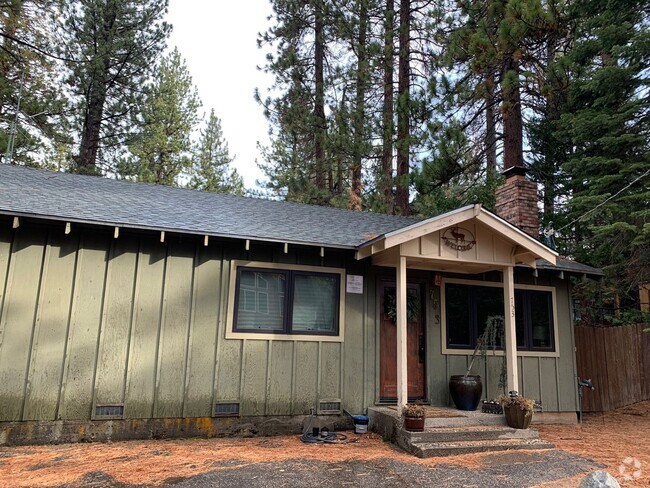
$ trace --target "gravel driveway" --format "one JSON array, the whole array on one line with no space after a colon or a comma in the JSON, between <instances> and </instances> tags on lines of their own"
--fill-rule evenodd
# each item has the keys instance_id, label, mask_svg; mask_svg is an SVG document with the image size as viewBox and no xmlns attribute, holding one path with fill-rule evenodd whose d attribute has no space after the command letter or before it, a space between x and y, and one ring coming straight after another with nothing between
<instances>
[{"instance_id":1,"label":"gravel driveway","mask_svg":"<svg viewBox=\"0 0 650 488\"><path fill-rule=\"evenodd\" d=\"M212 471L187 478L168 478L162 486L182 488L223 487L244 488L288 487L311 488L320 486L335 487L366 487L370 488L408 486L517 488L549 483L555 486L557 481L587 473L599 467L597 463L560 450L528 452L516 451L486 455L481 458L481 466L472 468L454 464L440 464L430 465L406 462L388 458L379 458L367 461L355 460L332 462L313 460L292 460L252 463L235 460L221 461L214 464ZM78 482L59 486L64 487L128 487L152 485L129 485L120 483L100 471L88 473Z\"/></svg>"}]
</instances>

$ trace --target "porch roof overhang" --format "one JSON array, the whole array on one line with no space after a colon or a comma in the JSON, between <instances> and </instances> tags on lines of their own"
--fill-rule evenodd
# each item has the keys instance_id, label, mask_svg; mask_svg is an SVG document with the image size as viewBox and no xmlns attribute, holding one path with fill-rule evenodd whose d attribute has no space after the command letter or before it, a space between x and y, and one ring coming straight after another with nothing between
<instances>
[{"instance_id":1,"label":"porch roof overhang","mask_svg":"<svg viewBox=\"0 0 650 488\"><path fill-rule=\"evenodd\" d=\"M479 204L474 204L449 212L379 236L361 245L356 252L357 261L371 256L375 265L393 266L400 256L407 257L407 267L467 273L475 273L523 264L536 268L538 259L542 259L553 265L557 263L558 253L493 213L485 209ZM473 238L467 245L456 246L445 233L450 228L465 235L472 234Z\"/></svg>"},{"instance_id":2,"label":"porch roof overhang","mask_svg":"<svg viewBox=\"0 0 650 488\"><path fill-rule=\"evenodd\" d=\"M519 390L520 385L518 372L514 277L514 267L522 263L536 269L538 259L546 261L555 266L559 257L556 252L496 215L475 204L416 223L395 231L388 232L360 246L356 254L356 260L371 258L374 265L394 267L396 271L396 330L397 364L396 385L398 409L400 414L408 399L407 332L407 269L427 269L472 274L495 270L501 271L503 276L503 291L505 343L508 391Z\"/></svg>"}]
</instances>

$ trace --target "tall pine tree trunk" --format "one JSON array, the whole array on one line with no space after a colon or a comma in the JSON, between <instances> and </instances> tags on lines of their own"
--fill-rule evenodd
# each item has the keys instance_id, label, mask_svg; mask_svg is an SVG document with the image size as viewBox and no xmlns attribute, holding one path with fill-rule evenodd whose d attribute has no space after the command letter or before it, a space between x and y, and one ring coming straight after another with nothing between
<instances>
[{"instance_id":1,"label":"tall pine tree trunk","mask_svg":"<svg viewBox=\"0 0 650 488\"><path fill-rule=\"evenodd\" d=\"M496 100L495 93L495 77L492 69L489 69L486 82L487 86L486 95L486 107L485 111L486 121L485 149L486 157L486 168L488 181L491 182L495 179L497 168L497 141L495 113Z\"/></svg>"},{"instance_id":2,"label":"tall pine tree trunk","mask_svg":"<svg viewBox=\"0 0 650 488\"><path fill-rule=\"evenodd\" d=\"M490 64L487 69L486 78L486 110L485 108L486 124L485 149L486 155L486 171L488 184L492 184L496 180L497 164L497 147L496 116L495 109L497 101L495 94L496 81L495 78L495 72L498 68L494 64ZM487 15L488 29L490 36L496 36L496 27L494 19L492 4L488 1L487 6Z\"/></svg>"},{"instance_id":3,"label":"tall pine tree trunk","mask_svg":"<svg viewBox=\"0 0 650 488\"><path fill-rule=\"evenodd\" d=\"M349 208L358 211L362 211L362 161L364 152L364 144L365 140L364 136L365 106L366 88L368 76L368 64L366 48L368 24L368 11L367 0L358 0L359 10L359 28L357 52L356 93L355 107L353 125L354 123L354 129L352 180Z\"/></svg>"},{"instance_id":4,"label":"tall pine tree trunk","mask_svg":"<svg viewBox=\"0 0 650 488\"><path fill-rule=\"evenodd\" d=\"M396 204L402 215L409 215L409 169L410 135L409 119L410 105L410 0L400 0L400 8L398 78L397 133L397 169Z\"/></svg>"},{"instance_id":5,"label":"tall pine tree trunk","mask_svg":"<svg viewBox=\"0 0 650 488\"><path fill-rule=\"evenodd\" d=\"M76 167L76 172L87 174L92 174L97 173L96 164L103 113L106 96L105 86L100 82L93 82L92 86L89 93L88 104L85 111L84 123L82 131L82 136L78 154L75 159Z\"/></svg>"},{"instance_id":6,"label":"tall pine tree trunk","mask_svg":"<svg viewBox=\"0 0 650 488\"><path fill-rule=\"evenodd\" d=\"M545 226L555 219L556 180L559 165L562 161L557 161L557 152L555 147L551 147L554 143L552 135L548 130L546 135L545 162L544 166L546 170L544 173L538 176L542 183L543 221ZM549 123L555 125L559 118L559 112L557 96L555 90L550 90L545 98L546 110L546 117ZM546 67L550 66L555 60L556 52L559 41L559 34L555 31L549 35L547 43L547 52Z\"/></svg>"},{"instance_id":7,"label":"tall pine tree trunk","mask_svg":"<svg viewBox=\"0 0 650 488\"><path fill-rule=\"evenodd\" d=\"M523 166L523 130L521 104L519 82L519 65L512 53L506 57L504 65L503 100L504 104L503 111L504 151L504 170L518 166Z\"/></svg>"},{"instance_id":8,"label":"tall pine tree trunk","mask_svg":"<svg viewBox=\"0 0 650 488\"><path fill-rule=\"evenodd\" d=\"M393 213L393 148L394 126L394 88L393 84L394 70L394 18L395 14L394 7L394 0L386 0L384 30L383 76L383 92L382 125L383 130L382 139L381 173L379 179L383 196L383 202L387 212Z\"/></svg>"},{"instance_id":9,"label":"tall pine tree trunk","mask_svg":"<svg viewBox=\"0 0 650 488\"><path fill-rule=\"evenodd\" d=\"M317 190L322 194L318 196L319 203L323 203L323 194L326 189L325 140L326 124L324 105L324 19L323 4L321 0L315 0L313 3L314 7L315 23L314 22L315 34L314 57L315 70L314 74L315 90L314 115L315 122L314 139L315 179Z\"/></svg>"},{"instance_id":10,"label":"tall pine tree trunk","mask_svg":"<svg viewBox=\"0 0 650 488\"><path fill-rule=\"evenodd\" d=\"M111 57L108 53L113 49L114 27L117 15L116 6L114 0L108 0L104 7L103 18L95 34L96 38L95 58L90 61L92 64L91 77L89 81L88 94L85 110L79 151L75 158L76 171L85 174L98 174L96 164L107 93L107 88L106 84L109 76Z\"/></svg>"}]
</instances>

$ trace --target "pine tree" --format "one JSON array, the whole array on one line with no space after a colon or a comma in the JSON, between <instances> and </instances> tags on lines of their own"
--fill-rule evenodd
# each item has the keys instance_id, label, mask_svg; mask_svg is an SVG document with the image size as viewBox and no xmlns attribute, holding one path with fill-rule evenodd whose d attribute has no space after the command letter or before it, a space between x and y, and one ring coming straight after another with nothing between
<instances>
[{"instance_id":1,"label":"pine tree","mask_svg":"<svg viewBox=\"0 0 650 488\"><path fill-rule=\"evenodd\" d=\"M129 149L133 156L121 169L122 174L133 177L139 181L173 186L179 184L179 176L191 168L192 160L192 144L191 135L199 120L198 110L201 104L189 73L179 52L176 48L161 60L156 72L156 82L147 92L142 111L139 117L141 129L129 145Z\"/></svg>"},{"instance_id":2,"label":"pine tree","mask_svg":"<svg viewBox=\"0 0 650 488\"><path fill-rule=\"evenodd\" d=\"M355 10L358 15L358 24L357 31L352 44L355 49L357 60L355 71L355 79L356 89L352 119L353 132L352 151L351 186L350 197L348 205L350 209L360 211L362 207L363 198L362 193L363 184L362 179L362 170L364 157L368 152L367 133L368 122L366 116L366 100L370 78L368 52L369 16L369 2L365 0L358 0L355 4Z\"/></svg>"},{"instance_id":3,"label":"pine tree","mask_svg":"<svg viewBox=\"0 0 650 488\"><path fill-rule=\"evenodd\" d=\"M404 216L409 214L409 182L411 147L411 15L411 0L400 0L398 36L399 41L398 56L398 87L397 112L397 139L396 143L397 153L396 193L395 200L396 206Z\"/></svg>"},{"instance_id":4,"label":"pine tree","mask_svg":"<svg viewBox=\"0 0 650 488\"><path fill-rule=\"evenodd\" d=\"M582 19L577 26L574 46L569 56L570 84L555 136L567 150L562 169L571 177L566 218L572 222L571 226L561 232L567 247L576 258L586 263L604 268L620 296L634 296L639 283L650 281L650 206L650 120L647 115L650 108L650 84L647 67L650 60L647 2L622 0L590 0L574 5L573 17Z\"/></svg>"},{"instance_id":5,"label":"pine tree","mask_svg":"<svg viewBox=\"0 0 650 488\"><path fill-rule=\"evenodd\" d=\"M71 73L68 84L76 102L73 123L79 135L78 148L74 157L74 171L93 174L101 173L101 169L111 169L109 158L102 158L102 151L120 150L132 132L131 120L142 100L143 92L157 58L164 48L171 27L162 20L167 11L168 0L76 0L64 3L65 29L68 34L64 53L66 58L83 62L68 62L68 68Z\"/></svg>"},{"instance_id":6,"label":"pine tree","mask_svg":"<svg viewBox=\"0 0 650 488\"><path fill-rule=\"evenodd\" d=\"M54 10L54 2L50 0L14 0L0 5L0 36L2 40L0 52L0 149L4 162L38 166L48 164L47 154L52 151L56 145L64 140L63 130L60 123L66 100L58 83L57 62L55 28L51 15Z\"/></svg>"},{"instance_id":7,"label":"pine tree","mask_svg":"<svg viewBox=\"0 0 650 488\"><path fill-rule=\"evenodd\" d=\"M201 136L194 153L189 187L206 191L220 192L241 195L245 193L242 179L235 169L231 169L230 165L234 158L230 157L227 143L224 139L220 120L212 108L206 127L201 132Z\"/></svg>"},{"instance_id":8,"label":"pine tree","mask_svg":"<svg viewBox=\"0 0 650 488\"><path fill-rule=\"evenodd\" d=\"M395 20L395 0L385 0L383 30L383 50L381 59L382 83L381 136L382 145L381 160L377 174L377 185L379 194L380 210L389 213L394 213L393 200L393 169L394 113L394 42Z\"/></svg>"},{"instance_id":9,"label":"pine tree","mask_svg":"<svg viewBox=\"0 0 650 488\"><path fill-rule=\"evenodd\" d=\"M273 7L276 24L259 37L259 45L274 45L276 53L269 56L266 70L275 76L274 91L279 95L263 100L258 96L271 125L271 146L262 150L265 160L260 166L268 177L267 188L289 199L322 204L328 199L326 189L330 186L326 180L327 169L325 162L327 123L325 117L326 67L324 50L329 34L324 17L325 1L273 0Z\"/></svg>"}]
</instances>

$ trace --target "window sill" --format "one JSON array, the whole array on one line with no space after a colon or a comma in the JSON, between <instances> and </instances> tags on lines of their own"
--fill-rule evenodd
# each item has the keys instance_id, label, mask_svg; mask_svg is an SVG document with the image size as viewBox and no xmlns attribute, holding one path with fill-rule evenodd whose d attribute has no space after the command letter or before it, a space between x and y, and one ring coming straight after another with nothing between
<instances>
[{"instance_id":1,"label":"window sill","mask_svg":"<svg viewBox=\"0 0 650 488\"><path fill-rule=\"evenodd\" d=\"M256 332L235 332L226 330L225 339L234 339L238 340L245 339L258 340L289 341L300 342L298 341L315 342L336 342L341 343L345 340L342 335L322 335L300 334L279 334Z\"/></svg>"},{"instance_id":2,"label":"window sill","mask_svg":"<svg viewBox=\"0 0 650 488\"><path fill-rule=\"evenodd\" d=\"M517 356L520 357L554 357L552 358L560 357L560 353L557 351L517 351ZM443 346L442 353L444 355L471 356L475 350L465 349L450 349ZM494 356L500 357L504 355L504 351L487 351L487 357ZM480 353L476 355L480 357Z\"/></svg>"}]
</instances>

